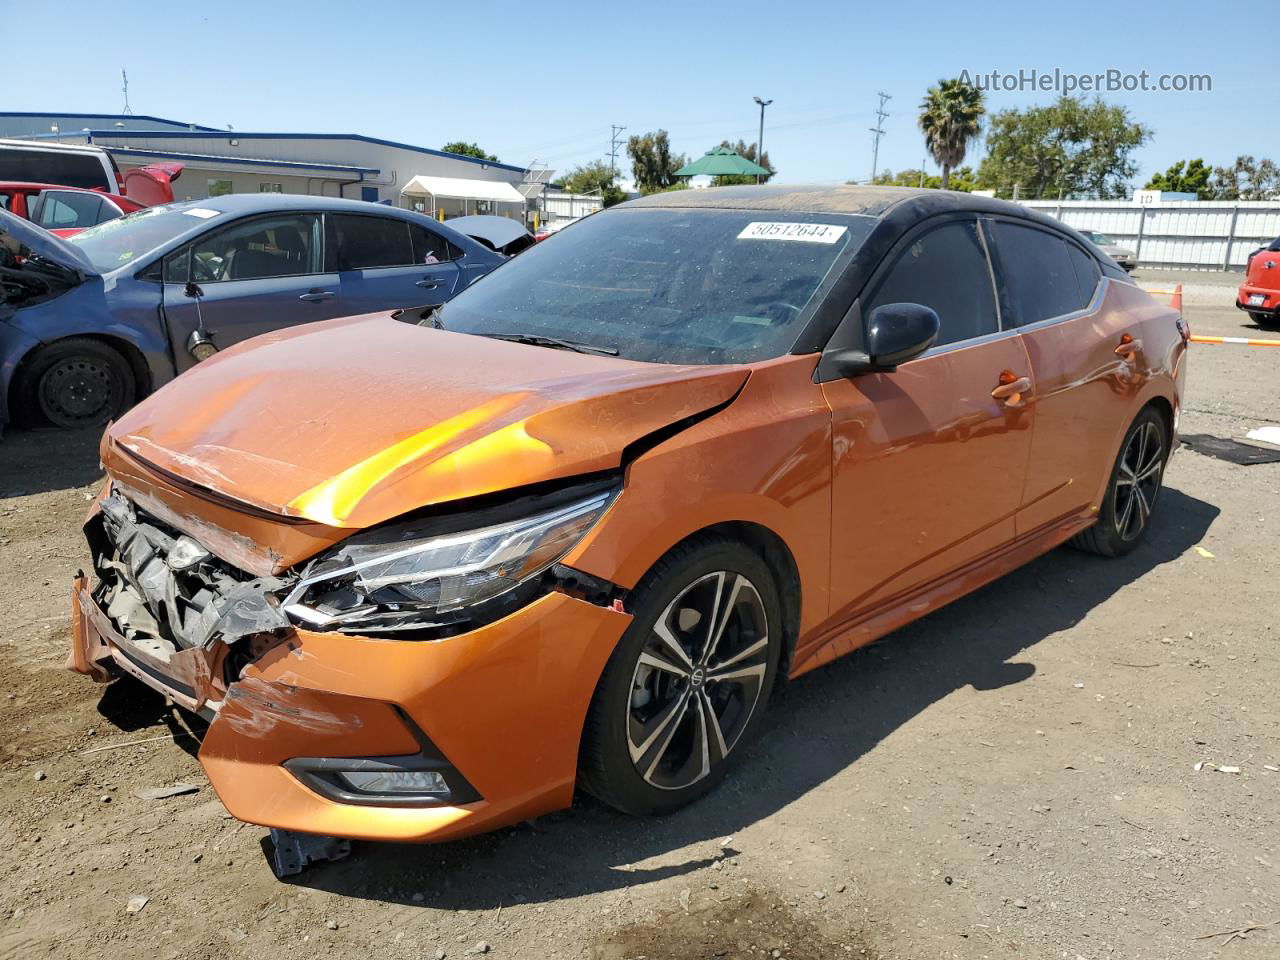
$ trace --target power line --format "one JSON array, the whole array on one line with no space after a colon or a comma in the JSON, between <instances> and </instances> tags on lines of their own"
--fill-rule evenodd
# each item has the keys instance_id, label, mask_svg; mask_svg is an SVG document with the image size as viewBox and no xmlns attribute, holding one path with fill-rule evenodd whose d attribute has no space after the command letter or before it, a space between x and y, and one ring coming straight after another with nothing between
<instances>
[{"instance_id":1,"label":"power line","mask_svg":"<svg viewBox=\"0 0 1280 960\"><path fill-rule=\"evenodd\" d=\"M611 123L610 155L610 165L612 176L616 179L617 173L616 162L618 149L622 142L620 135L627 127Z\"/></svg>"},{"instance_id":2,"label":"power line","mask_svg":"<svg viewBox=\"0 0 1280 960\"><path fill-rule=\"evenodd\" d=\"M878 149L880 138L885 132L882 128L883 121L890 115L884 108L891 95L881 92L877 92L880 101L875 115L877 119L876 126L870 129L874 136L873 143L873 162L871 178L871 183L875 182L878 166Z\"/></svg>"}]
</instances>

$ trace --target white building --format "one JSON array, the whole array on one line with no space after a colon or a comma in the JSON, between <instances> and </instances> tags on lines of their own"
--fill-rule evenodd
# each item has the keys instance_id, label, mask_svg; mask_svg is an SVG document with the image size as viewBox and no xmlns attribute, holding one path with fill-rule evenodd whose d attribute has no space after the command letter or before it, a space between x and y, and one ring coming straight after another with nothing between
<instances>
[{"instance_id":1,"label":"white building","mask_svg":"<svg viewBox=\"0 0 1280 960\"><path fill-rule=\"evenodd\" d=\"M230 131L150 117L128 115L0 113L0 136L92 143L110 151L123 171L158 161L180 161L186 168L174 188L178 199L197 199L227 193L278 192L347 197L420 210L442 218L484 212L518 218L539 209L542 184L520 190L526 179L525 168L357 134L339 134Z\"/></svg>"}]
</instances>

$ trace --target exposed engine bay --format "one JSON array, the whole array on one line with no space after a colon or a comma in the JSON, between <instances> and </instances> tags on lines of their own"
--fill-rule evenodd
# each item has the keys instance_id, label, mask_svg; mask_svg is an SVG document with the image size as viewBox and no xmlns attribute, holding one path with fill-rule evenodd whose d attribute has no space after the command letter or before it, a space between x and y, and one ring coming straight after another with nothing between
<instances>
[{"instance_id":1,"label":"exposed engine bay","mask_svg":"<svg viewBox=\"0 0 1280 960\"><path fill-rule=\"evenodd\" d=\"M208 649L219 640L230 644L246 636L265 633L290 626L276 595L292 581L276 577L251 577L214 556L193 539L167 527L141 511L115 491L100 501L101 511L86 527L98 581L93 596L129 641L163 659L183 649Z\"/></svg>"}]
</instances>

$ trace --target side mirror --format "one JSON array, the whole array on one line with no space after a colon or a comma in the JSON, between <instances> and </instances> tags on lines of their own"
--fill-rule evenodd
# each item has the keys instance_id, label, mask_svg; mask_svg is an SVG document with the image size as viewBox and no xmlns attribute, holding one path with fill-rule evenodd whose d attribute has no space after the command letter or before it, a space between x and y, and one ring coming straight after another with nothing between
<instances>
[{"instance_id":1,"label":"side mirror","mask_svg":"<svg viewBox=\"0 0 1280 960\"><path fill-rule=\"evenodd\" d=\"M846 377L869 372L892 372L901 364L916 358L933 346L939 334L940 322L934 309L916 303L892 303L881 305L872 310L866 325L865 349L842 349L831 356L830 361L839 374Z\"/></svg>"}]
</instances>

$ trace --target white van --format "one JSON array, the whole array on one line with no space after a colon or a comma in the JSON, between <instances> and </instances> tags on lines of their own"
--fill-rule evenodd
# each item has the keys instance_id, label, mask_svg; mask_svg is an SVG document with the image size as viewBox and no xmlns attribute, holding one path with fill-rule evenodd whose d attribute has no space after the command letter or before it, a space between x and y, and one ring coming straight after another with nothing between
<instances>
[{"instance_id":1,"label":"white van","mask_svg":"<svg viewBox=\"0 0 1280 960\"><path fill-rule=\"evenodd\" d=\"M0 182L32 182L97 189L118 194L123 192L123 181L115 161L105 149L87 144L66 144L39 140L0 139Z\"/></svg>"}]
</instances>

